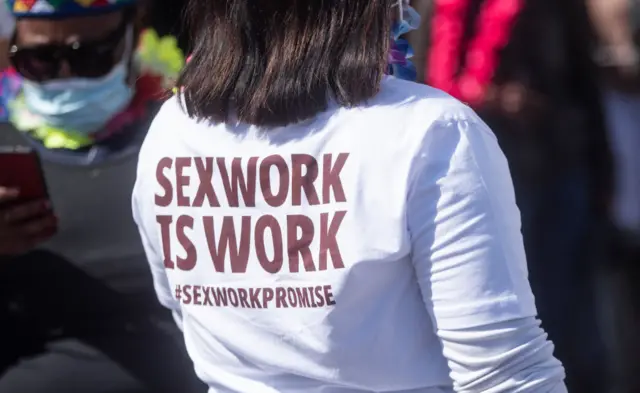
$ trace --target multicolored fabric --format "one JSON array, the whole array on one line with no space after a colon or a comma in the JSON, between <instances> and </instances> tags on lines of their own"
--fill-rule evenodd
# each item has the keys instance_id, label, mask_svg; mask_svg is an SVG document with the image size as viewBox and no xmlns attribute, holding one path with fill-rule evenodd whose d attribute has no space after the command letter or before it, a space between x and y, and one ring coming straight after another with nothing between
<instances>
[{"instance_id":1,"label":"multicolored fabric","mask_svg":"<svg viewBox=\"0 0 640 393\"><path fill-rule=\"evenodd\" d=\"M136 4L138 0L4 0L9 8L16 17L66 17L88 15L109 12L116 10L129 5Z\"/></svg>"},{"instance_id":2,"label":"multicolored fabric","mask_svg":"<svg viewBox=\"0 0 640 393\"><path fill-rule=\"evenodd\" d=\"M416 81L417 77L417 71L415 66L410 59L413 57L413 50L407 39L399 38L391 41L391 49L388 57L389 65L389 74L400 79L412 81Z\"/></svg>"},{"instance_id":3,"label":"multicolored fabric","mask_svg":"<svg viewBox=\"0 0 640 393\"><path fill-rule=\"evenodd\" d=\"M419 13L404 0L397 2L400 6L400 16L398 21L394 23L391 34L390 50L388 58L389 67L388 68L388 73L400 79L412 81L416 81L417 77L417 71L414 65L410 59L413 57L413 51L408 41L402 37L410 31L418 29L420 24L421 19Z\"/></svg>"}]
</instances>

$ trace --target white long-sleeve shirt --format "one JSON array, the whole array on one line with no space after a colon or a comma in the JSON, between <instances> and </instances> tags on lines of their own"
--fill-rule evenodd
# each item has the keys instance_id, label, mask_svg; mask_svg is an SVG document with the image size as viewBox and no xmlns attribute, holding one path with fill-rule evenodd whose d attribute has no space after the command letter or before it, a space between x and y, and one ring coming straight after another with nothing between
<instances>
[{"instance_id":1,"label":"white long-sleeve shirt","mask_svg":"<svg viewBox=\"0 0 640 393\"><path fill-rule=\"evenodd\" d=\"M529 286L519 218L507 163L492 132L468 107L432 88L387 77L378 96L365 106L349 109L335 107L308 122L268 131L245 125L196 123L181 111L175 98L166 103L154 121L141 152L132 206L149 259L160 301L177 315L198 375L210 386L210 393L346 393L369 392L418 393L521 393L565 393L563 367L553 356L553 347L537 321L533 295Z\"/></svg>"}]
</instances>

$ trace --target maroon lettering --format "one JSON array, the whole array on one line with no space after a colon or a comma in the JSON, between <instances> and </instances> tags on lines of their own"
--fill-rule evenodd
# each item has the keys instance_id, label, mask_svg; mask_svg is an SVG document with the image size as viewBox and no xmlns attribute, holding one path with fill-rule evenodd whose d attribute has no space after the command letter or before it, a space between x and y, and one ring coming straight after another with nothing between
<instances>
[{"instance_id":1,"label":"maroon lettering","mask_svg":"<svg viewBox=\"0 0 640 393\"><path fill-rule=\"evenodd\" d=\"M187 305L191 304L192 300L192 293L191 295L192 286L190 285L184 285L182 288L182 295L181 299L183 303L183 304Z\"/></svg>"},{"instance_id":2,"label":"maroon lettering","mask_svg":"<svg viewBox=\"0 0 640 393\"><path fill-rule=\"evenodd\" d=\"M173 261L172 261L170 237L171 223L172 225L173 220L172 216L166 215L158 215L156 218L157 223L160 225L160 234L163 252L164 267L167 269L174 269L175 266Z\"/></svg>"},{"instance_id":3,"label":"maroon lettering","mask_svg":"<svg viewBox=\"0 0 640 393\"><path fill-rule=\"evenodd\" d=\"M286 200L289 188L289 170L286 162L283 157L276 155L272 155L267 157L261 162L259 171L260 175L260 185L266 203L273 207L278 207L283 205ZM272 166L276 167L279 176L278 187L278 191L274 194L271 189L272 180L270 175Z\"/></svg>"},{"instance_id":4,"label":"maroon lettering","mask_svg":"<svg viewBox=\"0 0 640 393\"><path fill-rule=\"evenodd\" d=\"M251 207L255 207L256 191L256 177L258 157L251 157L248 162L247 173L245 178L242 167L241 158L233 158L231 165L231 174L229 177L224 158L217 158L217 163L226 195L228 203L230 207L240 207L239 196L241 192L244 206Z\"/></svg>"},{"instance_id":5,"label":"maroon lettering","mask_svg":"<svg viewBox=\"0 0 640 393\"><path fill-rule=\"evenodd\" d=\"M304 289L309 292L311 303L311 307L313 308L317 308L318 306L315 300L313 289L313 287L308 287Z\"/></svg>"},{"instance_id":6,"label":"maroon lettering","mask_svg":"<svg viewBox=\"0 0 640 393\"><path fill-rule=\"evenodd\" d=\"M186 228L193 230L194 222L193 217L185 215L180 215L176 222L176 235L178 241L183 248L186 254L186 258L176 257L176 263L179 269L185 271L190 271L195 267L197 259L197 251L193 243L185 233Z\"/></svg>"},{"instance_id":7,"label":"maroon lettering","mask_svg":"<svg viewBox=\"0 0 640 393\"><path fill-rule=\"evenodd\" d=\"M251 308L251 306L248 301L248 295L247 290L243 288L239 288L238 291L239 299L241 307L247 308Z\"/></svg>"},{"instance_id":8,"label":"maroon lettering","mask_svg":"<svg viewBox=\"0 0 640 393\"><path fill-rule=\"evenodd\" d=\"M281 229L276 218L270 215L262 215L256 223L254 239L257 258L260 264L265 271L274 274L280 271L283 263L283 242ZM273 246L273 258L270 260L267 254L267 249L265 245L265 233L267 228L270 229Z\"/></svg>"},{"instance_id":9,"label":"maroon lettering","mask_svg":"<svg viewBox=\"0 0 640 393\"><path fill-rule=\"evenodd\" d=\"M288 308L288 306L286 302L286 291L285 289L281 287L277 287L275 290L276 294L276 308Z\"/></svg>"},{"instance_id":10,"label":"maroon lettering","mask_svg":"<svg viewBox=\"0 0 640 393\"><path fill-rule=\"evenodd\" d=\"M295 288L296 294L299 301L301 307L305 307L306 308L310 307L309 296L306 288Z\"/></svg>"},{"instance_id":11,"label":"maroon lettering","mask_svg":"<svg viewBox=\"0 0 640 393\"><path fill-rule=\"evenodd\" d=\"M281 308L315 308L335 305L336 303L331 285L321 285L310 287L241 288L215 287L185 284L178 288L180 295L177 299L186 305L218 307L231 307L249 309L261 309L270 307Z\"/></svg>"},{"instance_id":12,"label":"maroon lettering","mask_svg":"<svg viewBox=\"0 0 640 393\"><path fill-rule=\"evenodd\" d=\"M202 305L201 300L202 294L201 290L201 286L197 285L193 286L193 304L196 305Z\"/></svg>"},{"instance_id":13,"label":"maroon lettering","mask_svg":"<svg viewBox=\"0 0 640 393\"><path fill-rule=\"evenodd\" d=\"M259 300L261 289L259 288L250 288L249 291L249 297L251 304L251 308L262 308L262 306Z\"/></svg>"},{"instance_id":14,"label":"maroon lettering","mask_svg":"<svg viewBox=\"0 0 640 393\"><path fill-rule=\"evenodd\" d=\"M325 154L323 158L323 181L322 187L323 203L327 204L331 202L331 192L333 189L334 200L337 202L346 202L346 199L340 175L343 168L350 153L340 153L337 158L333 168L332 165L332 154Z\"/></svg>"},{"instance_id":15,"label":"maroon lettering","mask_svg":"<svg viewBox=\"0 0 640 393\"><path fill-rule=\"evenodd\" d=\"M297 307L298 303L298 299L295 290L292 288L287 288L287 295L289 303L291 306L292 307Z\"/></svg>"},{"instance_id":16,"label":"maroon lettering","mask_svg":"<svg viewBox=\"0 0 640 393\"><path fill-rule=\"evenodd\" d=\"M323 296L323 287L321 286L316 286L314 289L314 296L318 302L317 303L317 307L323 307L325 304L325 299Z\"/></svg>"},{"instance_id":17,"label":"maroon lettering","mask_svg":"<svg viewBox=\"0 0 640 393\"><path fill-rule=\"evenodd\" d=\"M235 289L231 288L229 288L227 289L229 301L230 305L234 307L238 307L239 303L239 299Z\"/></svg>"},{"instance_id":18,"label":"maroon lettering","mask_svg":"<svg viewBox=\"0 0 640 393\"><path fill-rule=\"evenodd\" d=\"M216 306L227 306L228 304L227 292L223 289L219 288L214 288L211 292L212 297L214 302Z\"/></svg>"},{"instance_id":19,"label":"maroon lettering","mask_svg":"<svg viewBox=\"0 0 640 393\"><path fill-rule=\"evenodd\" d=\"M269 288L264 288L263 291L263 308L267 308L268 303L274 298L274 293L273 289Z\"/></svg>"},{"instance_id":20,"label":"maroon lettering","mask_svg":"<svg viewBox=\"0 0 640 393\"><path fill-rule=\"evenodd\" d=\"M213 157L195 157L194 161L199 180L198 188L192 204L193 207L202 207L206 199L209 207L219 207L220 205L217 196L213 187L213 181L212 181L214 170Z\"/></svg>"},{"instance_id":21,"label":"maroon lettering","mask_svg":"<svg viewBox=\"0 0 640 393\"><path fill-rule=\"evenodd\" d=\"M213 304L211 298L211 292L212 288L210 287L205 286L204 288L203 286L203 298L204 302L203 305L208 306L213 306Z\"/></svg>"},{"instance_id":22,"label":"maroon lettering","mask_svg":"<svg viewBox=\"0 0 640 393\"><path fill-rule=\"evenodd\" d=\"M158 183L162 188L165 194L161 195L155 194L155 203L157 206L164 207L171 205L173 194L173 188L170 180L165 176L164 171L166 169L171 169L173 164L173 160L169 157L165 157L159 160L156 170L156 178Z\"/></svg>"},{"instance_id":23,"label":"maroon lettering","mask_svg":"<svg viewBox=\"0 0 640 393\"><path fill-rule=\"evenodd\" d=\"M176 185L177 201L177 205L181 207L186 207L190 206L190 201L189 197L184 195L184 188L190 184L190 177L184 174L184 169L190 167L192 158L190 157L175 157L176 171Z\"/></svg>"},{"instance_id":24,"label":"maroon lettering","mask_svg":"<svg viewBox=\"0 0 640 393\"><path fill-rule=\"evenodd\" d=\"M300 264L299 256L302 256L304 267L307 272L316 270L311 252L309 248L314 238L314 226L312 221L309 217L302 215L289 215L287 218L287 243L289 263L289 268L290 272L295 273L299 272Z\"/></svg>"},{"instance_id":25,"label":"maroon lettering","mask_svg":"<svg viewBox=\"0 0 640 393\"><path fill-rule=\"evenodd\" d=\"M333 296L332 289L331 285L324 285L323 287L324 293L324 297L327 305L334 305L336 304Z\"/></svg>"},{"instance_id":26,"label":"maroon lettering","mask_svg":"<svg viewBox=\"0 0 640 393\"><path fill-rule=\"evenodd\" d=\"M242 273L246 272L250 249L251 223L251 217L247 216L243 216L241 220L240 241L238 242L236 238L236 232L233 217L229 216L223 217L219 239L216 245L216 236L214 224L214 218L206 215L203 219L203 224L210 254L213 262L215 271L221 273L225 273L225 260L228 258L230 262L232 273Z\"/></svg>"},{"instance_id":27,"label":"maroon lettering","mask_svg":"<svg viewBox=\"0 0 640 393\"><path fill-rule=\"evenodd\" d=\"M318 176L318 164L316 160L313 156L305 154L294 154L292 157L292 178L291 183L292 203L294 206L298 206L302 205L302 192L304 192L309 205L318 205L320 202L314 183ZM303 168L305 169L303 174Z\"/></svg>"},{"instance_id":28,"label":"maroon lettering","mask_svg":"<svg viewBox=\"0 0 640 393\"><path fill-rule=\"evenodd\" d=\"M327 270L327 256L330 254L334 269L340 269L344 268L344 264L342 258L337 241L337 234L340 228L340 226L346 214L346 211L337 211L333 216L330 224L328 223L329 215L328 213L321 213L320 238L319 270L322 271Z\"/></svg>"}]
</instances>

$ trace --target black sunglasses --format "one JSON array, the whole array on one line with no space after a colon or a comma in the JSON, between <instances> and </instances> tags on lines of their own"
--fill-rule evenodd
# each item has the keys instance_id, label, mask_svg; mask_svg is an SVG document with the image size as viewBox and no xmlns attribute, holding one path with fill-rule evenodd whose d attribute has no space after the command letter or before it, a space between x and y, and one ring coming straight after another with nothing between
<instances>
[{"instance_id":1,"label":"black sunglasses","mask_svg":"<svg viewBox=\"0 0 640 393\"><path fill-rule=\"evenodd\" d=\"M55 79L59 76L64 61L69 67L71 72L74 76L88 78L96 78L107 75L119 61L115 57L116 51L127 32L127 29L132 18L129 13L125 13L125 17L117 28L102 39L89 42L76 42L69 44L49 44L30 46L20 46L16 44L16 33L12 36L9 52L9 59L16 71L28 80L39 82Z\"/></svg>"}]
</instances>

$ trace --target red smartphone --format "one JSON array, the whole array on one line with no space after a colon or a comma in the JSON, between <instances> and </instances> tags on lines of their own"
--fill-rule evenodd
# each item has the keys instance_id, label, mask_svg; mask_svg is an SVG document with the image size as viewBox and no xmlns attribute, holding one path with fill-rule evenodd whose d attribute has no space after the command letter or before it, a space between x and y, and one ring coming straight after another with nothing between
<instances>
[{"instance_id":1,"label":"red smartphone","mask_svg":"<svg viewBox=\"0 0 640 393\"><path fill-rule=\"evenodd\" d=\"M20 193L16 202L25 202L34 200L49 199L49 194L40 160L35 150L27 147L19 146L0 146L0 187L13 188L18 189Z\"/></svg>"}]
</instances>

